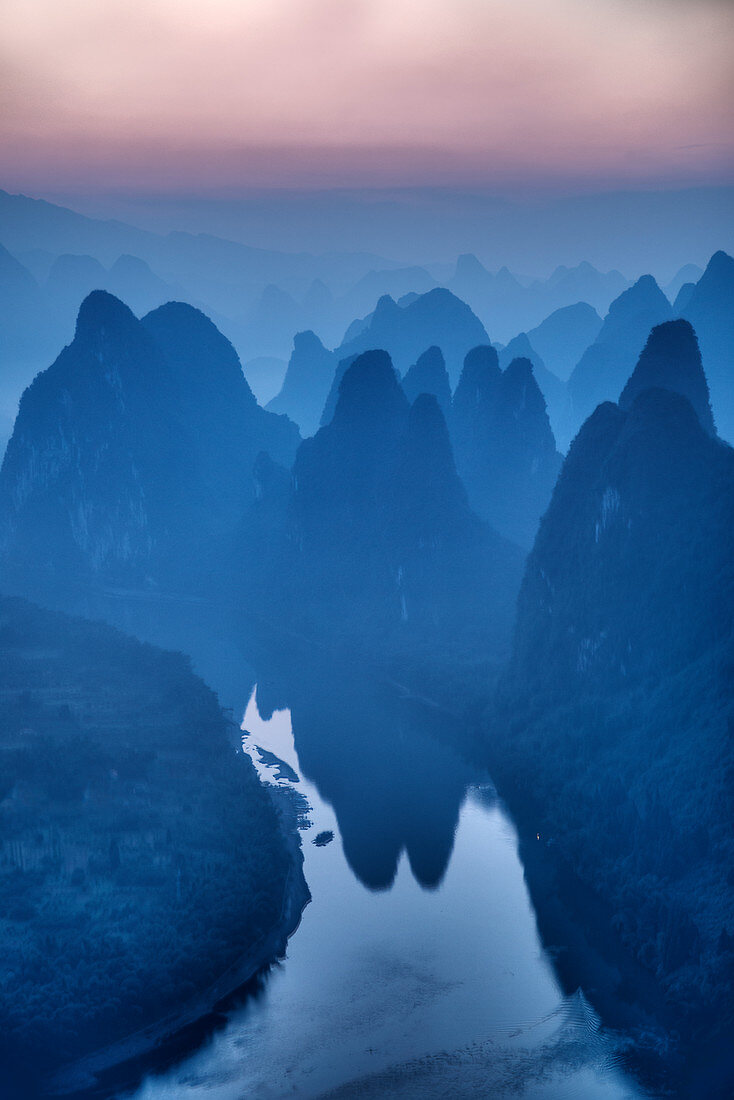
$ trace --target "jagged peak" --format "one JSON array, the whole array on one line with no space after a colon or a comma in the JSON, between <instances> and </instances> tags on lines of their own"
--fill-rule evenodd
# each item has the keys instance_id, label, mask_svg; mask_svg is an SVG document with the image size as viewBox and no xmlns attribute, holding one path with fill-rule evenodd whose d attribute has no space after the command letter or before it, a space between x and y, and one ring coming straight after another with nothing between
<instances>
[{"instance_id":1,"label":"jagged peak","mask_svg":"<svg viewBox=\"0 0 734 1100\"><path fill-rule=\"evenodd\" d=\"M465 302L446 287L435 287L420 296L409 308L436 309L443 312L449 309L453 311L472 312L469 306Z\"/></svg>"},{"instance_id":2,"label":"jagged peak","mask_svg":"<svg viewBox=\"0 0 734 1100\"><path fill-rule=\"evenodd\" d=\"M340 383L336 408L332 423L336 424L358 417L362 419L373 415L379 419L383 415L395 412L405 413L408 408L407 398L399 384L390 355L380 348L361 353L345 371Z\"/></svg>"},{"instance_id":3,"label":"jagged peak","mask_svg":"<svg viewBox=\"0 0 734 1100\"><path fill-rule=\"evenodd\" d=\"M239 389L246 393L248 402L257 403L243 374L238 354L232 344L205 313L188 303L177 301L170 301L150 312L141 320L144 328L176 366L178 371L182 369L195 372L190 377L203 377L205 371L212 365L216 366L218 384L222 383L225 377Z\"/></svg>"},{"instance_id":4,"label":"jagged peak","mask_svg":"<svg viewBox=\"0 0 734 1100\"><path fill-rule=\"evenodd\" d=\"M75 339L82 341L96 336L103 330L124 330L138 325L137 319L128 306L115 296L104 290L94 290L85 298L80 307L76 324Z\"/></svg>"},{"instance_id":5,"label":"jagged peak","mask_svg":"<svg viewBox=\"0 0 734 1100\"><path fill-rule=\"evenodd\" d=\"M213 321L201 310L187 302L172 300L152 310L143 318L144 322L153 318L158 318L199 325L211 329L217 329Z\"/></svg>"},{"instance_id":6,"label":"jagged peak","mask_svg":"<svg viewBox=\"0 0 734 1100\"><path fill-rule=\"evenodd\" d=\"M441 348L436 345L433 345L420 354L414 365L415 368L429 368L433 370L445 370L445 360Z\"/></svg>"},{"instance_id":7,"label":"jagged peak","mask_svg":"<svg viewBox=\"0 0 734 1100\"><path fill-rule=\"evenodd\" d=\"M690 456L697 445L710 438L705 432L690 401L681 394L662 388L650 388L641 392L631 404L618 444L623 447L629 445L630 440L643 441L643 453L647 462L659 461L662 455L677 455L686 460L685 456Z\"/></svg>"},{"instance_id":8,"label":"jagged peak","mask_svg":"<svg viewBox=\"0 0 734 1100\"><path fill-rule=\"evenodd\" d=\"M649 310L656 311L664 316L672 314L672 308L669 301L652 275L644 274L634 284L623 291L610 305L605 324L611 321L616 322L622 320L631 314Z\"/></svg>"},{"instance_id":9,"label":"jagged peak","mask_svg":"<svg viewBox=\"0 0 734 1100\"><path fill-rule=\"evenodd\" d=\"M392 317L400 308L390 294L384 294L378 300L374 311L372 315L371 323L374 324L382 321L387 317Z\"/></svg>"},{"instance_id":10,"label":"jagged peak","mask_svg":"<svg viewBox=\"0 0 734 1100\"><path fill-rule=\"evenodd\" d=\"M716 434L710 404L708 388L695 331L687 320L677 319L654 327L650 334L636 366L619 399L619 406L624 409L629 409L639 394L651 388L665 389L683 395L691 404L704 430L711 435Z\"/></svg>"},{"instance_id":11,"label":"jagged peak","mask_svg":"<svg viewBox=\"0 0 734 1100\"><path fill-rule=\"evenodd\" d=\"M322 351L326 350L324 345L320 338L311 330L305 330L295 334L293 340L293 352L298 355L310 352L315 350Z\"/></svg>"},{"instance_id":12,"label":"jagged peak","mask_svg":"<svg viewBox=\"0 0 734 1100\"><path fill-rule=\"evenodd\" d=\"M480 387L489 381L494 381L500 378L502 373L499 366L498 352L492 345L478 345L466 354L461 375L457 389L465 386Z\"/></svg>"},{"instance_id":13,"label":"jagged peak","mask_svg":"<svg viewBox=\"0 0 734 1100\"><path fill-rule=\"evenodd\" d=\"M722 275L734 275L734 258L723 250L717 250L712 256L709 261L704 272L704 276L708 275L713 276L718 278Z\"/></svg>"},{"instance_id":14,"label":"jagged peak","mask_svg":"<svg viewBox=\"0 0 734 1100\"><path fill-rule=\"evenodd\" d=\"M616 441L628 415L614 402L606 401L599 404L582 425L570 446L562 470L557 489L563 492L567 486L572 486L578 481L585 482L592 478L599 460L599 456L608 452Z\"/></svg>"},{"instance_id":15,"label":"jagged peak","mask_svg":"<svg viewBox=\"0 0 734 1100\"><path fill-rule=\"evenodd\" d=\"M511 350L515 352L512 359L522 357L530 359L532 354L536 354L528 335L526 332L520 332L510 340L503 350L507 351Z\"/></svg>"},{"instance_id":16,"label":"jagged peak","mask_svg":"<svg viewBox=\"0 0 734 1100\"><path fill-rule=\"evenodd\" d=\"M432 431L445 435L448 442L448 433L445 420L437 399L433 393L421 393L415 399L410 407L409 420L409 427Z\"/></svg>"},{"instance_id":17,"label":"jagged peak","mask_svg":"<svg viewBox=\"0 0 734 1100\"><path fill-rule=\"evenodd\" d=\"M512 360L503 373L503 381L514 386L524 386L531 383L537 387L531 360L525 356L517 356Z\"/></svg>"}]
</instances>

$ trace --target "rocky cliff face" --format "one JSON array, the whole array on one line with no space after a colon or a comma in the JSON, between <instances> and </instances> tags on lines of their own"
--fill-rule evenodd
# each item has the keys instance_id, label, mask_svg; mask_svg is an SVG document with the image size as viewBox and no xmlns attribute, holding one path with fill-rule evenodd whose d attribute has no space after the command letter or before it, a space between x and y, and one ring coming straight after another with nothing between
<instances>
[{"instance_id":1,"label":"rocky cliff face","mask_svg":"<svg viewBox=\"0 0 734 1100\"><path fill-rule=\"evenodd\" d=\"M4 832L0 841L0 947L5 964L0 975L0 1057L3 1067L2 1096L19 1100L56 1092L41 1076L123 1038L117 1062L141 1054L156 1040L156 1022L169 1015L161 1036L203 1018L234 986L230 971L243 981L277 957L299 917L292 907L308 899L295 832L289 838L247 755L232 752L230 724L212 692L192 673L188 658L141 643L105 625L46 611L18 599L0 597L0 795ZM114 1049L71 1078L69 1090L86 1089L92 1072L116 1065Z\"/></svg>"},{"instance_id":2,"label":"rocky cliff face","mask_svg":"<svg viewBox=\"0 0 734 1100\"><path fill-rule=\"evenodd\" d=\"M707 435L689 402L677 393L648 388L632 400L627 410L605 402L587 421L570 450L528 562L518 613L518 636L524 666L532 664L556 677L562 667L568 676L626 678L667 664L685 654L689 659L727 628L719 598L731 596L728 559L734 545L727 518L734 506L734 451ZM705 550L706 569L699 555Z\"/></svg>"},{"instance_id":3,"label":"rocky cliff face","mask_svg":"<svg viewBox=\"0 0 734 1100\"><path fill-rule=\"evenodd\" d=\"M444 417L449 418L451 405L451 387L443 355L440 348L432 346L420 355L415 363L411 366L402 379L402 387L411 404L422 393L432 394L437 400Z\"/></svg>"},{"instance_id":4,"label":"rocky cliff face","mask_svg":"<svg viewBox=\"0 0 734 1100\"><path fill-rule=\"evenodd\" d=\"M652 276L645 275L612 302L596 340L584 353L569 378L568 385L572 406L571 436L598 405L605 400L615 400L632 372L652 328L672 318L672 307Z\"/></svg>"},{"instance_id":5,"label":"rocky cliff face","mask_svg":"<svg viewBox=\"0 0 734 1100\"><path fill-rule=\"evenodd\" d=\"M676 301L677 311L691 323L697 334L705 372L709 382L714 419L721 436L729 442L734 442L734 312L734 258L719 250L711 259L698 283L691 287L687 295Z\"/></svg>"},{"instance_id":6,"label":"rocky cliff face","mask_svg":"<svg viewBox=\"0 0 734 1100\"><path fill-rule=\"evenodd\" d=\"M387 354L378 350L360 356L344 373L333 421L300 447L293 471L292 524L293 566L300 580L295 589L326 623L351 621L368 638L426 628L434 636L477 620L472 608L480 607L494 646L506 629L521 556L494 532L488 531L470 511L464 488L457 475L445 421L435 396L422 393L410 407Z\"/></svg>"},{"instance_id":7,"label":"rocky cliff face","mask_svg":"<svg viewBox=\"0 0 734 1100\"><path fill-rule=\"evenodd\" d=\"M451 425L458 470L468 490L470 503L478 514L504 535L527 549L531 545L540 517L547 506L561 462L549 423L544 399L534 378L531 362L523 358L513 360L504 372L500 370L496 351L485 346L473 350L467 357L461 379L454 395Z\"/></svg>"},{"instance_id":8,"label":"rocky cliff face","mask_svg":"<svg viewBox=\"0 0 734 1100\"><path fill-rule=\"evenodd\" d=\"M334 377L337 361L333 353L326 349L319 338L311 331L295 334L293 349L281 391L267 405L269 411L288 415L299 427L304 437L313 435L319 426L322 412Z\"/></svg>"},{"instance_id":9,"label":"rocky cliff face","mask_svg":"<svg viewBox=\"0 0 734 1100\"><path fill-rule=\"evenodd\" d=\"M664 1071L686 1095L701 1095L700 1082L727 1073L713 1058L723 1057L731 1021L732 927L733 895L731 821L734 716L732 624L734 593L734 452L705 429L689 401L676 391L628 388L624 409L607 402L598 407L573 442L528 561L519 599L513 660L490 737L496 775L536 843L553 844L547 858L561 862L611 917L605 935L648 973L637 984L635 1012L647 1010L668 1033ZM630 1007L629 991L609 972L613 995ZM670 333L655 331L652 350Z\"/></svg>"},{"instance_id":10,"label":"rocky cliff face","mask_svg":"<svg viewBox=\"0 0 734 1100\"><path fill-rule=\"evenodd\" d=\"M708 387L695 332L688 322L678 319L653 328L638 362L619 399L619 406L628 411L638 395L648 389L659 388L679 393L688 399L705 431L711 435L716 434L710 404Z\"/></svg>"},{"instance_id":11,"label":"rocky cliff face","mask_svg":"<svg viewBox=\"0 0 734 1100\"><path fill-rule=\"evenodd\" d=\"M452 384L457 382L465 355L473 346L490 341L482 324L466 303L444 288L437 288L412 299L402 306L387 295L381 298L368 324L356 335L341 345L336 354L341 359L375 348L385 349L390 355L396 368L401 374L405 373L425 350L434 345L441 349Z\"/></svg>"},{"instance_id":12,"label":"rocky cliff face","mask_svg":"<svg viewBox=\"0 0 734 1100\"><path fill-rule=\"evenodd\" d=\"M0 545L7 577L23 591L91 584L167 590L203 590L229 547L225 544L253 493L251 471L256 454L268 443L276 456L292 456L298 436L293 424L259 410L243 377L234 350L209 321L192 307L169 303L140 322L123 303L104 291L91 293L80 308L74 340L25 392L0 475Z\"/></svg>"}]
</instances>

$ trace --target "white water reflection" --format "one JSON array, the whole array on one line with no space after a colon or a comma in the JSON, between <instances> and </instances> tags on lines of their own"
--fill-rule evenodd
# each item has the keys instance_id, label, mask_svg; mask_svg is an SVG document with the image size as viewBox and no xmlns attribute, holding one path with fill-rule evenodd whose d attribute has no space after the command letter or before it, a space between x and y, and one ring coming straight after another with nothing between
<instances>
[{"instance_id":1,"label":"white water reflection","mask_svg":"<svg viewBox=\"0 0 734 1100\"><path fill-rule=\"evenodd\" d=\"M179 1067L145 1082L134 1095L139 1100L269 1100L277 1098L341 1098L522 1097L531 1100L617 1100L641 1096L639 1089L624 1078L616 1063L615 1045L581 995L563 998L541 946L518 857L515 831L499 805L479 787L470 787L461 809L450 864L437 890L426 890L416 883L404 853L390 891L370 892L355 879L344 857L335 813L301 773L287 710L276 711L267 722L259 716L254 691L243 722L244 743L264 781L288 785L288 779L274 779L278 764L262 762L257 746L282 759L300 776L297 787L309 802L311 826L302 834L306 876L313 898L288 946L287 958L269 977L264 995L232 1013L228 1026ZM333 842L317 848L311 840L324 829L334 832Z\"/></svg>"}]
</instances>

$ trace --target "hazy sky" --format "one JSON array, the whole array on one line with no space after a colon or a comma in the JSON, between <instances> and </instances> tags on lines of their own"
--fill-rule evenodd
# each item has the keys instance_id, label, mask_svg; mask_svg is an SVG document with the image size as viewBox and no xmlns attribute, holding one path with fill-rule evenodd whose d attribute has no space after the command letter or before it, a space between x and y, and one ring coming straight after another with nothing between
<instances>
[{"instance_id":1,"label":"hazy sky","mask_svg":"<svg viewBox=\"0 0 734 1100\"><path fill-rule=\"evenodd\" d=\"M721 0L158 0L3 0L0 39L0 133L3 151L0 187L39 192L119 188L218 192L251 186L480 185L511 191L514 186L577 188L729 182L732 178L734 4Z\"/></svg>"}]
</instances>

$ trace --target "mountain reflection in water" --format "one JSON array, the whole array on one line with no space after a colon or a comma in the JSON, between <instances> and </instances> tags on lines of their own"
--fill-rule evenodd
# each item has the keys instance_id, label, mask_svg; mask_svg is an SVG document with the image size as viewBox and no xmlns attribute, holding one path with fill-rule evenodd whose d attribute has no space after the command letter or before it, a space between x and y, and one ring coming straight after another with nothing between
<instances>
[{"instance_id":1,"label":"mountain reflection in water","mask_svg":"<svg viewBox=\"0 0 734 1100\"><path fill-rule=\"evenodd\" d=\"M531 1100L621 1100L642 1095L620 1070L618 1041L604 1030L581 993L564 998L540 942L518 855L516 832L494 795L489 776L476 771L448 746L457 733L446 714L343 668L325 670L254 661L259 675L242 723L243 744L265 782L296 789L308 800L308 824L302 835L306 876L313 898L281 964L271 970L261 993L230 1014L227 1026L178 1067L146 1080L134 1095L137 1100L254 1100L284 1097L525 1097ZM319 847L310 840L330 830L335 841Z\"/></svg>"}]
</instances>

